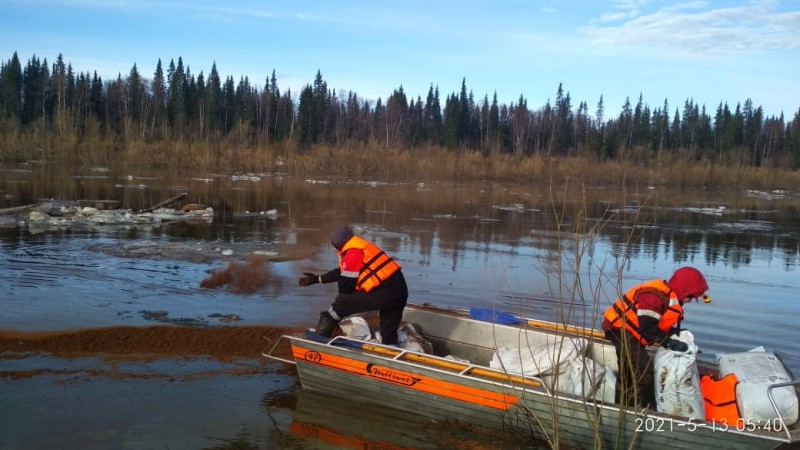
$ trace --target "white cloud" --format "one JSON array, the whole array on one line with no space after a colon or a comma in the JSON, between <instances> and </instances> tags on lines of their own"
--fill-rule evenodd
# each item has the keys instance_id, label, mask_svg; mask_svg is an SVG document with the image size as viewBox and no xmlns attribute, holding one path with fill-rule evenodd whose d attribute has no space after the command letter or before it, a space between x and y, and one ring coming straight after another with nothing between
<instances>
[{"instance_id":1,"label":"white cloud","mask_svg":"<svg viewBox=\"0 0 800 450\"><path fill-rule=\"evenodd\" d=\"M583 30L593 44L605 46L628 46L634 48L666 50L681 56L706 56L731 55L800 48L800 11L781 11L776 1L753 2L728 8L708 8L708 3L696 1L674 4L651 12L641 13L625 21L623 15L632 15L641 4L634 2L625 2L623 7L616 4L615 8L624 10L604 13ZM613 26L607 25L612 18L623 22Z\"/></svg>"},{"instance_id":2,"label":"white cloud","mask_svg":"<svg viewBox=\"0 0 800 450\"><path fill-rule=\"evenodd\" d=\"M637 15L637 11L626 11L624 12L611 12L602 14L597 21L601 23L605 23L616 22L628 19L634 19Z\"/></svg>"}]
</instances>

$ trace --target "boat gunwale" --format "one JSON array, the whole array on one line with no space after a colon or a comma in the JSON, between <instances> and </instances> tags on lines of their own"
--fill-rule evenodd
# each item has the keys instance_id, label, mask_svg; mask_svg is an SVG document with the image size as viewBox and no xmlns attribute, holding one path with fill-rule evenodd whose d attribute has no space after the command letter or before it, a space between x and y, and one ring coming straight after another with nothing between
<instances>
[{"instance_id":1,"label":"boat gunwale","mask_svg":"<svg viewBox=\"0 0 800 450\"><path fill-rule=\"evenodd\" d=\"M330 338L328 342L322 342L295 334L281 336L281 340L285 338L292 342L308 343L336 349L340 351L362 354L370 358L387 361L394 361L404 364L449 375L487 382L500 386L518 389L518 385L512 383L518 379L517 383L530 388L540 389L549 394L550 390L541 378L511 374L505 371L470 363L465 363L430 354L421 353L399 348L353 338L346 336L338 336ZM346 341L362 345L385 348L399 352L393 358L363 347L358 348L336 344L340 341ZM465 369L455 372L441 369L445 365L465 365ZM490 379L488 375L473 374L471 369L477 369L481 372L489 372L497 374L498 378ZM422 358L417 361L399 358L405 355L412 355ZM437 367L434 363L426 363L424 359L434 359L444 364ZM270 355L264 354L264 356L276 359ZM534 389L529 389L525 391L531 393ZM295 360L292 364L298 364Z\"/></svg>"}]
</instances>

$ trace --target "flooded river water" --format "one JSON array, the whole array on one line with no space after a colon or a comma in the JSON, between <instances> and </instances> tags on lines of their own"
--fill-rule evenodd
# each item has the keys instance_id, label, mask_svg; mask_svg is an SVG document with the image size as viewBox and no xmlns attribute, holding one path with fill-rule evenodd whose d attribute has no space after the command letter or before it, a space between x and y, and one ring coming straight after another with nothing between
<instances>
[{"instance_id":1,"label":"flooded river water","mask_svg":"<svg viewBox=\"0 0 800 450\"><path fill-rule=\"evenodd\" d=\"M300 178L277 174L186 174L98 168L66 173L54 167L19 165L0 169L0 208L53 201L104 200L135 212L185 191L189 203L213 207L214 216L206 220L165 220L142 224L34 224L18 213L0 215L0 329L12 334L134 327L149 331L155 325L183 325L186 331L231 328L312 327L320 310L326 309L335 294L335 285L297 287L297 278L305 271L320 273L336 267L336 255L329 243L330 231L343 222L381 246L402 263L413 302L458 308L493 307L529 317L595 326L618 291L652 278L668 278L679 266L692 265L707 275L712 303L687 305L684 327L692 331L705 356L762 346L781 355L791 371L800 372L797 319L800 308L800 191L684 190L642 185L640 189L495 182L349 180L326 177ZM0 405L0 448L293 448L504 447L502 437L454 431L410 415L303 392L291 368L262 358L259 351L236 358L187 358L178 350L155 359L111 360L96 352L3 354ZM256 251L266 255L255 290L237 291L229 285L203 289L201 282L231 263L242 263ZM264 350L270 343L266 339L253 346Z\"/></svg>"}]
</instances>

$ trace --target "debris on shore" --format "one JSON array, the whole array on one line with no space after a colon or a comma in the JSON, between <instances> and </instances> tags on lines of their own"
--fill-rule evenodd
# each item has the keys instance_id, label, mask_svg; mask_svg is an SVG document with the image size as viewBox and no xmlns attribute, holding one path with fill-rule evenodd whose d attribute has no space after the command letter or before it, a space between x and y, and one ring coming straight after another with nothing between
<instances>
[{"instance_id":1,"label":"debris on shore","mask_svg":"<svg viewBox=\"0 0 800 450\"><path fill-rule=\"evenodd\" d=\"M149 208L139 211L128 209L102 209L106 205L113 205L113 202L94 201L90 202L83 200L76 202L45 201L41 203L0 209L0 228L23 228L34 234L48 231L64 229L69 230L85 230L115 228L127 229L145 225L159 225L166 222L185 221L211 223L215 214L213 208L192 204L190 208L175 209L164 205L174 202L175 197L155 208ZM87 204L94 204L94 206L82 206Z\"/></svg>"}]
</instances>

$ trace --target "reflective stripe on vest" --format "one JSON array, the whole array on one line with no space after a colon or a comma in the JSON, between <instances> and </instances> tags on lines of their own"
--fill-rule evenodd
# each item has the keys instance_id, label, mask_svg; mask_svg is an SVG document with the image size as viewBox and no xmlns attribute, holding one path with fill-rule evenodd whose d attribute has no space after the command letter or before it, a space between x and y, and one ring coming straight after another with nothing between
<instances>
[{"instance_id":1,"label":"reflective stripe on vest","mask_svg":"<svg viewBox=\"0 0 800 450\"><path fill-rule=\"evenodd\" d=\"M376 245L357 236L353 236L342 248L339 254L341 258L346 251L354 248L361 249L364 254L364 264L358 276L356 289L365 292L369 292L376 288L385 280L402 267Z\"/></svg>"},{"instance_id":2,"label":"reflective stripe on vest","mask_svg":"<svg viewBox=\"0 0 800 450\"><path fill-rule=\"evenodd\" d=\"M700 382L701 391L704 399L706 420L714 420L718 422L724 422L728 424L736 424L740 417L737 406L735 390L738 380L735 374L732 373L716 381L709 375L702 376Z\"/></svg>"},{"instance_id":3,"label":"reflective stripe on vest","mask_svg":"<svg viewBox=\"0 0 800 450\"><path fill-rule=\"evenodd\" d=\"M648 341L641 336L639 329L637 297L641 292L652 292L668 303L667 309L660 317L658 326L661 331L668 334L673 326L679 323L683 316L683 310L679 300L671 290L664 280L659 279L640 284L632 288L606 310L603 317L616 328L624 328L643 345L650 345Z\"/></svg>"}]
</instances>

